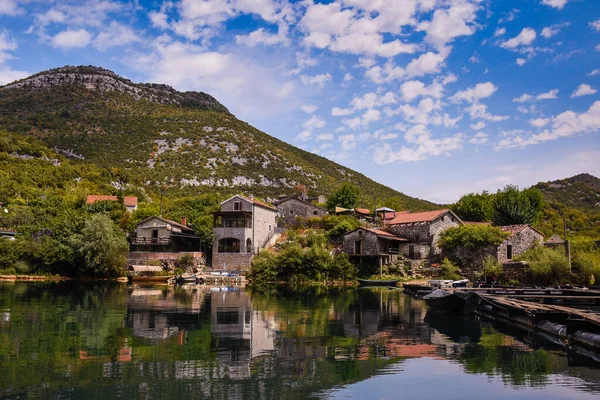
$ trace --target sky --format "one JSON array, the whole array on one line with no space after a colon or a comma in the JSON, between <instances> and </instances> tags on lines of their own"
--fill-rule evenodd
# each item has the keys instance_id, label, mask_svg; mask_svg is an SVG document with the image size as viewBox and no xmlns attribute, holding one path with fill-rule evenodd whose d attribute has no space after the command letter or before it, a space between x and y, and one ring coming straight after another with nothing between
<instances>
[{"instance_id":1,"label":"sky","mask_svg":"<svg viewBox=\"0 0 600 400\"><path fill-rule=\"evenodd\" d=\"M455 202L463 193L499 189L510 183L524 187L585 172L600 176L600 0L338 0L334 1L248 0L0 0L0 86L37 72L65 65L93 65L107 68L136 82L166 83L179 90L197 90L213 95L240 119L287 142L347 166L403 193L440 203Z\"/></svg>"}]
</instances>

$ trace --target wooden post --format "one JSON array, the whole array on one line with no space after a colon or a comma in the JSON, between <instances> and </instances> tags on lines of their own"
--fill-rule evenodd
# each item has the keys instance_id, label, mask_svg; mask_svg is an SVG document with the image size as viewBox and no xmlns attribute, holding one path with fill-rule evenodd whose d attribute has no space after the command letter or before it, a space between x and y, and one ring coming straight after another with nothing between
<instances>
[{"instance_id":1,"label":"wooden post","mask_svg":"<svg viewBox=\"0 0 600 400\"><path fill-rule=\"evenodd\" d=\"M381 256L379 256L379 265L380 273L380 277L382 277L382 271L383 261L383 257Z\"/></svg>"}]
</instances>

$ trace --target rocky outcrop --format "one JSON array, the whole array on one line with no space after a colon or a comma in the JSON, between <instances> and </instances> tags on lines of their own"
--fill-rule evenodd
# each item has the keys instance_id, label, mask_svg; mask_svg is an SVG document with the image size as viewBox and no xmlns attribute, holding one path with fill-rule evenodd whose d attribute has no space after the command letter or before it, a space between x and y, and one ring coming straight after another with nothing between
<instances>
[{"instance_id":1,"label":"rocky outcrop","mask_svg":"<svg viewBox=\"0 0 600 400\"><path fill-rule=\"evenodd\" d=\"M38 90L50 88L54 86L82 86L89 90L93 90L102 93L112 91L117 91L131 95L136 100L144 99L161 104L175 104L185 107L229 113L228 109L217 101L214 97L202 92L180 92L167 85L161 84L137 84L127 79L121 77L109 70L100 67L84 66L67 66L42 72L19 81L0 87L0 90L13 89Z\"/></svg>"}]
</instances>

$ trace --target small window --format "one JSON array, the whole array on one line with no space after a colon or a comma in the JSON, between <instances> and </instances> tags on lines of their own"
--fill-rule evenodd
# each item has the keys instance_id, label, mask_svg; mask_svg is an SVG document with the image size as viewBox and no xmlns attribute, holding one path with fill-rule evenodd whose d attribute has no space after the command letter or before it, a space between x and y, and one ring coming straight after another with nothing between
<instances>
[{"instance_id":1,"label":"small window","mask_svg":"<svg viewBox=\"0 0 600 400\"><path fill-rule=\"evenodd\" d=\"M271 231L272 227L273 226L269 225L269 233Z\"/></svg>"},{"instance_id":2,"label":"small window","mask_svg":"<svg viewBox=\"0 0 600 400\"><path fill-rule=\"evenodd\" d=\"M512 245L507 245L507 258L508 260L512 260L513 254L513 252Z\"/></svg>"},{"instance_id":3,"label":"small window","mask_svg":"<svg viewBox=\"0 0 600 400\"><path fill-rule=\"evenodd\" d=\"M290 215L293 215L293 210L291 210L289 211Z\"/></svg>"},{"instance_id":4,"label":"small window","mask_svg":"<svg viewBox=\"0 0 600 400\"><path fill-rule=\"evenodd\" d=\"M240 211L241 209L241 202L236 201L233 205L234 205L234 211Z\"/></svg>"}]
</instances>

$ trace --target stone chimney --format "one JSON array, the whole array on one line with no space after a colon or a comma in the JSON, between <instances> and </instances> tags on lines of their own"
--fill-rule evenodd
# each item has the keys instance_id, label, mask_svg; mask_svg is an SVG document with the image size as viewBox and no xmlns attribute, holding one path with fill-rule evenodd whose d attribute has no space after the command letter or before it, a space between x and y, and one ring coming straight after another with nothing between
<instances>
[{"instance_id":1,"label":"stone chimney","mask_svg":"<svg viewBox=\"0 0 600 400\"><path fill-rule=\"evenodd\" d=\"M187 226L187 218L185 217L184 216L181 220L181 225L188 227Z\"/></svg>"}]
</instances>

